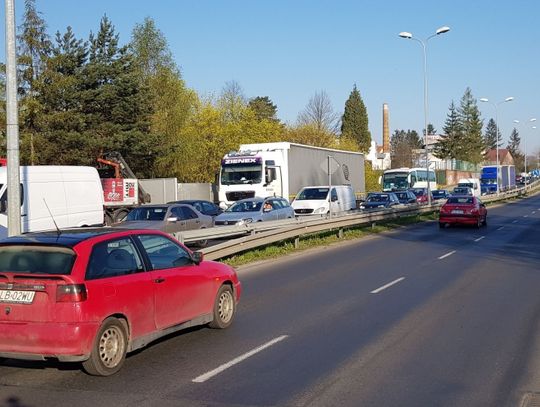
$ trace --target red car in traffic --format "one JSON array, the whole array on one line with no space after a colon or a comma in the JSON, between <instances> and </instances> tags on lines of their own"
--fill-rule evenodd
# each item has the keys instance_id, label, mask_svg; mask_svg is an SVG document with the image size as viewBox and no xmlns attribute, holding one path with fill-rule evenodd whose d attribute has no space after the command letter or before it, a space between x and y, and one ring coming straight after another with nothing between
<instances>
[{"instance_id":1,"label":"red car in traffic","mask_svg":"<svg viewBox=\"0 0 540 407\"><path fill-rule=\"evenodd\" d=\"M439 219L439 226L442 228L447 225L458 224L473 225L479 228L483 225L487 225L487 210L484 204L477 197L471 196L450 196L440 210Z\"/></svg>"},{"instance_id":2,"label":"red car in traffic","mask_svg":"<svg viewBox=\"0 0 540 407\"><path fill-rule=\"evenodd\" d=\"M33 360L57 359L61 361L81 362L89 374L107 376L115 373L121 368L127 353L143 347L160 337L191 326L207 324L214 328L227 328L232 322L241 293L241 285L233 268L225 264L203 260L201 253L191 251L167 234L152 230L126 230L102 228L31 233L6 239L0 242L0 357Z\"/></svg>"}]
</instances>

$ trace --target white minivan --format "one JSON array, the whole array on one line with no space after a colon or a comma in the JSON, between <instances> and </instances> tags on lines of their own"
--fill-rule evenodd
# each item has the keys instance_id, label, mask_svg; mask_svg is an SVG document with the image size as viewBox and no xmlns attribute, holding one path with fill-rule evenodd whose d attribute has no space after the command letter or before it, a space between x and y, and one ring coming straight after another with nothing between
<instances>
[{"instance_id":1,"label":"white minivan","mask_svg":"<svg viewBox=\"0 0 540 407\"><path fill-rule=\"evenodd\" d=\"M332 209L331 213L337 213L347 211L356 208L356 200L354 192L351 186L347 185L336 185L331 187L331 193L328 186L309 186L305 187L300 190L291 204L297 216L316 214L323 215L330 213L329 201L331 201Z\"/></svg>"},{"instance_id":2,"label":"white minivan","mask_svg":"<svg viewBox=\"0 0 540 407\"><path fill-rule=\"evenodd\" d=\"M476 178L467 178L463 179L459 179L457 187L466 187L471 188L472 192L472 195L480 198L481 196L481 189L480 180Z\"/></svg>"},{"instance_id":3,"label":"white minivan","mask_svg":"<svg viewBox=\"0 0 540 407\"><path fill-rule=\"evenodd\" d=\"M55 229L55 223L60 228L103 225L104 218L103 203L103 191L97 170L93 167L77 166L20 166L21 216L21 233ZM7 167L0 167L0 238L7 238Z\"/></svg>"}]
</instances>

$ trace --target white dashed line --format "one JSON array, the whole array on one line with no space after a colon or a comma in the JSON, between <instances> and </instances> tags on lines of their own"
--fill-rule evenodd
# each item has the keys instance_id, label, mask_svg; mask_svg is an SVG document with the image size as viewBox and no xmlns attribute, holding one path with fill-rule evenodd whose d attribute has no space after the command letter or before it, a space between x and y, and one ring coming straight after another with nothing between
<instances>
[{"instance_id":1,"label":"white dashed line","mask_svg":"<svg viewBox=\"0 0 540 407\"><path fill-rule=\"evenodd\" d=\"M454 254L455 253L457 252L455 250L438 257L439 260L441 260Z\"/></svg>"},{"instance_id":2,"label":"white dashed line","mask_svg":"<svg viewBox=\"0 0 540 407\"><path fill-rule=\"evenodd\" d=\"M474 240L474 242L478 242L486 237L484 236L482 236Z\"/></svg>"},{"instance_id":3,"label":"white dashed line","mask_svg":"<svg viewBox=\"0 0 540 407\"><path fill-rule=\"evenodd\" d=\"M536 214L536 211L532 211L532 214Z\"/></svg>"},{"instance_id":4,"label":"white dashed line","mask_svg":"<svg viewBox=\"0 0 540 407\"><path fill-rule=\"evenodd\" d=\"M404 280L405 278L406 277L401 277L385 285L374 290L369 293L373 294L376 294L398 283Z\"/></svg>"},{"instance_id":5,"label":"white dashed line","mask_svg":"<svg viewBox=\"0 0 540 407\"><path fill-rule=\"evenodd\" d=\"M516 223L519 221L517 220L513 220L512 223Z\"/></svg>"},{"instance_id":6,"label":"white dashed line","mask_svg":"<svg viewBox=\"0 0 540 407\"><path fill-rule=\"evenodd\" d=\"M498 228L497 231L503 230L504 228L504 226L502 226Z\"/></svg>"},{"instance_id":7,"label":"white dashed line","mask_svg":"<svg viewBox=\"0 0 540 407\"><path fill-rule=\"evenodd\" d=\"M529 216L527 215L523 215L524 218L527 218Z\"/></svg>"},{"instance_id":8,"label":"white dashed line","mask_svg":"<svg viewBox=\"0 0 540 407\"><path fill-rule=\"evenodd\" d=\"M224 371L229 368L241 362L254 355L271 346L289 337L286 335L282 335L236 358L227 363L224 364L215 369L204 374L199 376L191 381L197 383L202 383Z\"/></svg>"}]
</instances>

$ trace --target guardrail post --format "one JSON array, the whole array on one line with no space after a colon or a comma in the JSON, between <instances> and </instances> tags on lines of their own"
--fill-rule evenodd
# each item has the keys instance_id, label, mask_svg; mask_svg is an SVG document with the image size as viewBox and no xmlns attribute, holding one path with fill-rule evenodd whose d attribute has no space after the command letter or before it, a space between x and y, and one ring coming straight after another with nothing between
<instances>
[{"instance_id":1,"label":"guardrail post","mask_svg":"<svg viewBox=\"0 0 540 407\"><path fill-rule=\"evenodd\" d=\"M371 229L375 229L376 224L377 223L373 222L371 224Z\"/></svg>"},{"instance_id":2,"label":"guardrail post","mask_svg":"<svg viewBox=\"0 0 540 407\"><path fill-rule=\"evenodd\" d=\"M339 239L343 239L344 235L344 230L343 228L339 228L338 233L338 237Z\"/></svg>"},{"instance_id":3,"label":"guardrail post","mask_svg":"<svg viewBox=\"0 0 540 407\"><path fill-rule=\"evenodd\" d=\"M296 237L294 240L294 248L297 249L299 248L300 242L300 237Z\"/></svg>"}]
</instances>

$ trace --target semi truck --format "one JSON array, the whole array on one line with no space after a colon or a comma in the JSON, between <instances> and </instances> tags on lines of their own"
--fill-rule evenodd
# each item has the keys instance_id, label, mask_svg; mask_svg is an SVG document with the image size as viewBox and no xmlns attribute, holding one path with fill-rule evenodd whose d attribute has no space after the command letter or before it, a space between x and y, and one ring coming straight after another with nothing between
<instances>
[{"instance_id":1,"label":"semi truck","mask_svg":"<svg viewBox=\"0 0 540 407\"><path fill-rule=\"evenodd\" d=\"M300 189L306 186L329 185L350 185L357 197L365 192L364 157L363 153L317 147L287 142L276 142L274 143L242 144L237 151L230 152L223 157L218 178L218 195L220 206L225 209L236 201L246 198L276 196L292 199Z\"/></svg>"},{"instance_id":2,"label":"semi truck","mask_svg":"<svg viewBox=\"0 0 540 407\"><path fill-rule=\"evenodd\" d=\"M515 188L515 166L511 165L490 165L488 166L483 166L481 170L480 183L481 181L481 189L483 194L490 194L497 193L497 186L499 192L500 192Z\"/></svg>"}]
</instances>

